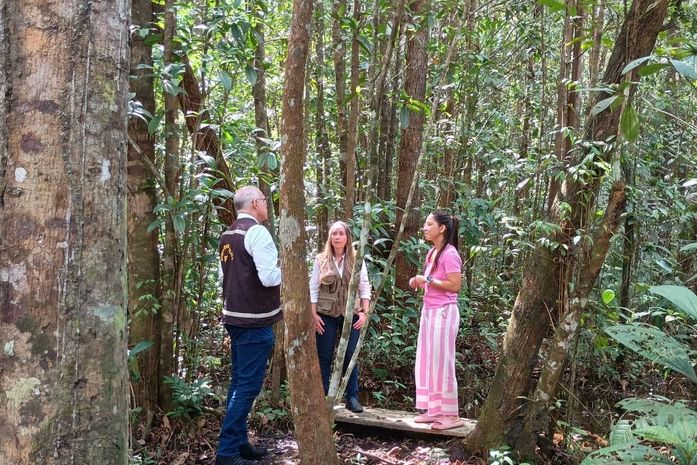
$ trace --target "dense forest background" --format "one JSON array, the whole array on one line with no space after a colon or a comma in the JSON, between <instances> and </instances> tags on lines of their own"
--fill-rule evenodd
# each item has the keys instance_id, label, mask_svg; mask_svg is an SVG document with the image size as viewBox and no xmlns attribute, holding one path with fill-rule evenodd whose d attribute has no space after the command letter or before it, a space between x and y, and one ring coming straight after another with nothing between
<instances>
[{"instance_id":1,"label":"dense forest background","mask_svg":"<svg viewBox=\"0 0 697 465\"><path fill-rule=\"evenodd\" d=\"M230 198L237 187L256 183L270 200L270 230L282 245L288 202L301 201L304 247L279 248L309 264L323 244L332 219L348 220L367 263L377 298L360 356L362 403L393 409L413 410L413 365L421 299L406 286L428 250L419 229L429 211L445 207L460 218L460 251L464 258L458 362L461 416L480 420L467 448L497 450L488 460L511 463L519 457L577 462L604 444L620 448L603 456L609 461L641 456L694 464L697 414L687 408L694 402L697 301L697 237L697 5L690 1L541 0L536 2L484 0L310 1L308 57L302 67L303 98L288 103L303 118L300 133L283 133L287 92L289 50L295 50L289 30L300 3L255 0L131 1L127 152L128 374L130 381L130 463L171 463L170 450L184 450L197 429L216 429L225 398L229 358L220 316L217 239L236 214ZM293 423L290 405L302 394L290 392L285 369L282 324L268 381L250 420L258 432L288 430ZM303 183L290 189L281 171L299 162ZM308 279L305 265L283 279L301 287ZM303 149L298 157L283 151L290 138ZM3 271L0 283L14 283L11 273ZM32 326L35 340L48 326ZM192 453L180 463L200 463Z\"/></svg>"},{"instance_id":2,"label":"dense forest background","mask_svg":"<svg viewBox=\"0 0 697 465\"><path fill-rule=\"evenodd\" d=\"M695 135L695 40L697 12L690 2L671 3L663 12L653 4L605 1L459 2L421 0L406 2L316 2L312 18L304 93L304 181L308 260L325 239L328 221L341 217L353 221L355 237L359 237L365 201L370 205L370 240L365 252L376 289L400 224L404 230L395 266L390 268L360 357L365 403L408 410L413 398L412 369L420 300L405 286L427 248L418 234L421 221L434 208L447 207L462 219L461 242L465 259L459 370L463 416L478 418L489 393L506 327L510 330L521 286L544 296L528 318L548 337L564 315L572 314L578 329L571 332L560 383L542 409L553 417L549 428L590 431L605 435L617 418L616 402L632 394L687 398L692 387L659 366L648 365L603 330L609 326L633 321L657 326L694 344L694 323L680 317L647 290L652 285L677 284L695 288L696 174ZM140 389L158 391L140 395L144 416L154 404L169 411L177 405L177 394L202 381L213 363L225 363L217 321L219 309L214 243L230 211L229 195L237 186L258 182L279 208L283 79L291 14L288 3L254 1L157 4L132 26L134 44L152 54L152 61L132 61L142 83L152 77L154 100L133 96L132 139L154 144L150 153L131 154L131 167L142 166L144 189L149 195L140 226L153 233L145 243L153 264L162 258L160 275L131 268L132 346L155 341L139 362L158 363L168 382L136 383ZM530 356L521 395L529 396L551 345L533 337L520 344ZM652 16L657 40L624 64L612 62L613 51L649 33ZM278 394L283 374L275 370L266 419L289 415ZM408 216L403 218L413 177L417 177ZM584 257L599 255L594 277ZM621 29L635 7L640 21ZM580 194L563 196L569 183L577 186ZM594 124L608 126L601 135L588 129ZM159 345L148 325L161 328ZM529 278L537 267L545 278ZM603 227L617 233L602 237ZM302 283L306 276L285 277ZM574 309L574 297L584 300Z\"/></svg>"}]
</instances>

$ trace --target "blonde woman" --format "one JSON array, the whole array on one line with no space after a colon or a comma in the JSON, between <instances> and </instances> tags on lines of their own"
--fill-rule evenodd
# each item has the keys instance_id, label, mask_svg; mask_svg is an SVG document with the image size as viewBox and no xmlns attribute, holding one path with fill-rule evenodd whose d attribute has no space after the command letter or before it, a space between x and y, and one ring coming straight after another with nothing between
<instances>
[{"instance_id":1,"label":"blonde woman","mask_svg":"<svg viewBox=\"0 0 697 465\"><path fill-rule=\"evenodd\" d=\"M324 251L316 256L310 281L310 292L311 310L316 332L318 353L325 396L328 391L335 346L337 337L342 332L348 289L355 258L355 252L352 247L352 236L348 225L342 221L336 221L331 225ZM366 322L371 293L366 266L362 263L350 338L344 361L342 374L345 373L358 341L361 329ZM356 413L364 411L358 400L359 386L357 365L351 372L346 391L346 409Z\"/></svg>"}]
</instances>

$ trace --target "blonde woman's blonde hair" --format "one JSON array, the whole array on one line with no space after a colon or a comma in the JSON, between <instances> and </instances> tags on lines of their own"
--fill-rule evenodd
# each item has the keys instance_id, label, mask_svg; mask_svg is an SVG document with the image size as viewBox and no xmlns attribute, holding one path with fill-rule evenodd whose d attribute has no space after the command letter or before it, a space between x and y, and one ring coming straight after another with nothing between
<instances>
[{"instance_id":1,"label":"blonde woman's blonde hair","mask_svg":"<svg viewBox=\"0 0 697 465\"><path fill-rule=\"evenodd\" d=\"M328 259L333 257L334 253L334 248L331 242L331 232L337 227L343 227L347 238L345 249L345 257L344 270L352 271L355 258L355 252L352 243L353 243L352 234L350 228L346 222L339 220L337 220L329 226L328 235L322 254Z\"/></svg>"}]
</instances>

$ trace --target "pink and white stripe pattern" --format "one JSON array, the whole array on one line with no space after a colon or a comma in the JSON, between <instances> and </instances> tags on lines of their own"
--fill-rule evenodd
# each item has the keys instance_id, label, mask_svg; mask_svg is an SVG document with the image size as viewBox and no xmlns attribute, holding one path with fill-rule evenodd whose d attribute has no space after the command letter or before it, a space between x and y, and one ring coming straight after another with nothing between
<instances>
[{"instance_id":1,"label":"pink and white stripe pattern","mask_svg":"<svg viewBox=\"0 0 697 465\"><path fill-rule=\"evenodd\" d=\"M422 308L417 345L415 369L416 387L416 409L427 409L427 415L432 416L439 415L458 416L458 404L457 383L455 371L455 363L456 349L455 344L459 326L459 311L456 304L450 304L437 308Z\"/></svg>"}]
</instances>

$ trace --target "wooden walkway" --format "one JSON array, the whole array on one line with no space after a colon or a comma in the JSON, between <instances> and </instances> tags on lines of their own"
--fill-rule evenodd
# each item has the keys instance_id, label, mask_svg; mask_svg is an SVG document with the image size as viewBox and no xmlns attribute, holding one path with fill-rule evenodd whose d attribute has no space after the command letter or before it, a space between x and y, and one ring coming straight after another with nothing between
<instances>
[{"instance_id":1,"label":"wooden walkway","mask_svg":"<svg viewBox=\"0 0 697 465\"><path fill-rule=\"evenodd\" d=\"M359 414L351 412L344 408L343 405L338 405L334 408L335 414L335 422L340 423L413 433L429 435L457 437L463 438L469 435L473 430L476 424L476 420L464 419L465 425L457 428L446 430L435 430L431 429L429 424L414 423L413 419L417 414L413 412L397 411L368 407L364 407L364 412Z\"/></svg>"}]
</instances>

